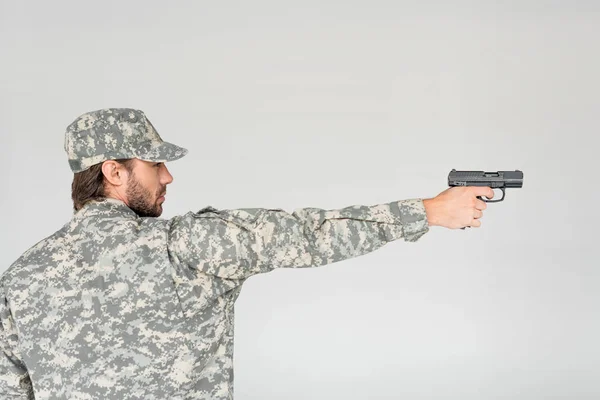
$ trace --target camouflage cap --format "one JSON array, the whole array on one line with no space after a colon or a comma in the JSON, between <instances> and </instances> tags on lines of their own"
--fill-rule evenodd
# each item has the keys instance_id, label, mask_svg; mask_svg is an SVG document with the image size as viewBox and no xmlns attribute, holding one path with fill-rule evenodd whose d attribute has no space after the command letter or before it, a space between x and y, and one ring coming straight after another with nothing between
<instances>
[{"instance_id":1,"label":"camouflage cap","mask_svg":"<svg viewBox=\"0 0 600 400\"><path fill-rule=\"evenodd\" d=\"M94 165L107 160L136 158L142 160L154 162L164 162L176 160L186 155L188 150L162 140L158 133L142 111L128 108L109 108L86 113L80 116L68 126L65 135L65 149L67 153L71 170L75 173L83 171Z\"/></svg>"}]
</instances>

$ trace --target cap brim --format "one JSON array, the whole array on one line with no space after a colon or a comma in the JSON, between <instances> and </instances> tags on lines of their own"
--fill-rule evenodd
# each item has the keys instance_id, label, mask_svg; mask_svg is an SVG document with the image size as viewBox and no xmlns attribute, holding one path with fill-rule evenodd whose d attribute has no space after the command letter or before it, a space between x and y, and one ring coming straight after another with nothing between
<instances>
[{"instance_id":1,"label":"cap brim","mask_svg":"<svg viewBox=\"0 0 600 400\"><path fill-rule=\"evenodd\" d=\"M168 142L163 142L157 145L151 144L145 146L141 146L138 153L138 158L141 160L155 162L168 162L177 160L185 156L188 152L188 150Z\"/></svg>"}]
</instances>

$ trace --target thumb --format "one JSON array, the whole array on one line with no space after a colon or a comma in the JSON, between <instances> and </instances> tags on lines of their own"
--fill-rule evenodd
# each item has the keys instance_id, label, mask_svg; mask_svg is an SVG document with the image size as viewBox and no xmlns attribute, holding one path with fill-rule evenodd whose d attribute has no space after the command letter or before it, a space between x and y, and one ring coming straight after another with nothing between
<instances>
[{"instance_id":1,"label":"thumb","mask_svg":"<svg viewBox=\"0 0 600 400\"><path fill-rule=\"evenodd\" d=\"M473 193L477 196L484 196L489 199L490 199L494 197L494 191L489 187L473 187Z\"/></svg>"}]
</instances>

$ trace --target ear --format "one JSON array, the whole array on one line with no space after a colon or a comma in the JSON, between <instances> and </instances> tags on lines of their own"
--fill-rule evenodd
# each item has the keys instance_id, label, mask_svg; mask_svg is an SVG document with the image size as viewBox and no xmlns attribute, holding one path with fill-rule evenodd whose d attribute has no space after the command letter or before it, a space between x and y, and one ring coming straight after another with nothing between
<instances>
[{"instance_id":1,"label":"ear","mask_svg":"<svg viewBox=\"0 0 600 400\"><path fill-rule=\"evenodd\" d=\"M125 167L119 163L113 160L108 160L102 163L102 172L105 178L111 185L116 186L120 186L126 183L128 178L128 173Z\"/></svg>"}]
</instances>

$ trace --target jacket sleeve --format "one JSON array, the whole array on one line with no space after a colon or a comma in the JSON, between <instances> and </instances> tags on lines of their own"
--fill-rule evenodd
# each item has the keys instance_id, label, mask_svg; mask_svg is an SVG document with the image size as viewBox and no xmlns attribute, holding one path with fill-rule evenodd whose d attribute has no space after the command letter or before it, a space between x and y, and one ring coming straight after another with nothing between
<instances>
[{"instance_id":1,"label":"jacket sleeve","mask_svg":"<svg viewBox=\"0 0 600 400\"><path fill-rule=\"evenodd\" d=\"M337 210L325 210L317 208L307 208L297 209L291 214L279 209L252 209L218 210L208 206L196 213L191 212L171 219L168 248L171 259L175 262L206 274L227 279L245 279L255 274L267 272L277 268L315 267L347 259L368 253L381 247L388 242L402 238L406 241L414 242L424 235L429 228L422 199L412 199L371 206L351 206Z\"/></svg>"},{"instance_id":2,"label":"jacket sleeve","mask_svg":"<svg viewBox=\"0 0 600 400\"><path fill-rule=\"evenodd\" d=\"M34 399L33 391L31 381L27 369L21 360L18 342L18 335L5 293L3 286L0 281L0 391L2 399L13 400L21 400Z\"/></svg>"}]
</instances>

